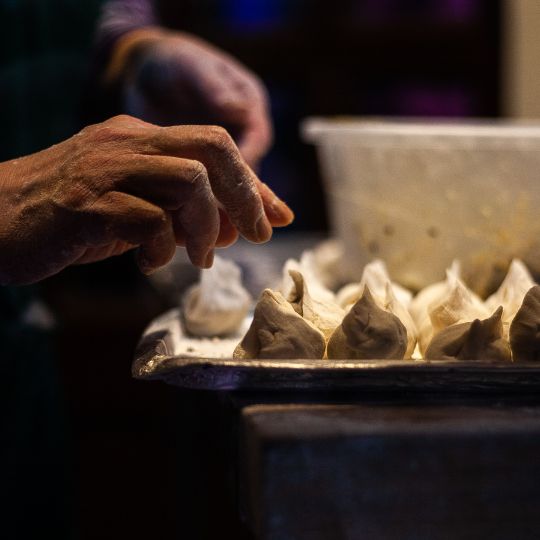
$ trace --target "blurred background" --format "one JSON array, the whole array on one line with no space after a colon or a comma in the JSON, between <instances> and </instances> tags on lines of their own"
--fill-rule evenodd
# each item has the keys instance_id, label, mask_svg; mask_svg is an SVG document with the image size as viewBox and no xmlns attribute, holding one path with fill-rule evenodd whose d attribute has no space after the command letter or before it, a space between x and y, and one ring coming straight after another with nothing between
<instances>
[{"instance_id":1,"label":"blurred background","mask_svg":"<svg viewBox=\"0 0 540 540\"><path fill-rule=\"evenodd\" d=\"M262 165L261 176L288 202L298 215L293 227L278 234L326 233L328 224L314 149L300 141L299 122L312 115L414 116L419 117L540 117L540 7L535 0L217 0L184 0L179 20L177 8L160 14L166 26L196 33L239 58L262 78L269 90L275 127L275 145ZM232 517L227 506L213 520L199 509L220 507L224 481L219 464L227 450L214 446L211 431L220 429L220 417L201 395L182 394L163 385L136 382L129 377L133 350L146 324L177 300L161 297L135 269L131 254L116 260L69 270L42 283L41 290L57 320L54 356L42 369L51 380L48 392L54 395L54 430L37 434L36 445L50 445L48 459L36 465L44 498L58 496L58 516L40 516L45 521L57 519L73 538L176 538L183 530L185 538L210 537L212 526L224 527ZM42 149L73 135L90 121L98 121L122 111L96 101L91 78L93 33L102 2L95 0L0 0L0 157L2 161ZM18 456L17 467L26 468L32 460L32 452ZM195 439L205 450L194 457L187 449ZM158 460L152 467L141 467L150 458ZM40 514L25 508L20 516ZM25 389L29 394L43 390Z\"/></svg>"}]
</instances>

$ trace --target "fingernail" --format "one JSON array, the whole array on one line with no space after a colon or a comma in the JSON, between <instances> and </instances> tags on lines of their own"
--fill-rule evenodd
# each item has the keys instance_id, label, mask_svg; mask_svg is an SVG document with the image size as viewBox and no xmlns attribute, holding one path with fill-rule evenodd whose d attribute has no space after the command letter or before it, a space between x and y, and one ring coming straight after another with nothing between
<instances>
[{"instance_id":1,"label":"fingernail","mask_svg":"<svg viewBox=\"0 0 540 540\"><path fill-rule=\"evenodd\" d=\"M154 274L158 271L158 268L147 268L143 270L143 274L147 276L150 276Z\"/></svg>"},{"instance_id":2,"label":"fingernail","mask_svg":"<svg viewBox=\"0 0 540 540\"><path fill-rule=\"evenodd\" d=\"M261 243L266 242L271 239L272 233L272 228L266 216L262 216L256 223L256 229L257 241Z\"/></svg>"},{"instance_id":3,"label":"fingernail","mask_svg":"<svg viewBox=\"0 0 540 540\"><path fill-rule=\"evenodd\" d=\"M149 263L145 261L144 262L140 261L139 262L139 267L141 271L144 275L149 276L155 273L158 269L149 265Z\"/></svg>"},{"instance_id":4,"label":"fingernail","mask_svg":"<svg viewBox=\"0 0 540 540\"><path fill-rule=\"evenodd\" d=\"M280 201L277 205L279 215L280 215L282 225L288 225L294 221L295 216L293 211L284 203Z\"/></svg>"},{"instance_id":5,"label":"fingernail","mask_svg":"<svg viewBox=\"0 0 540 540\"><path fill-rule=\"evenodd\" d=\"M211 249L206 256L204 264L204 268L206 268L207 269L212 267L214 260L214 251L215 250Z\"/></svg>"}]
</instances>

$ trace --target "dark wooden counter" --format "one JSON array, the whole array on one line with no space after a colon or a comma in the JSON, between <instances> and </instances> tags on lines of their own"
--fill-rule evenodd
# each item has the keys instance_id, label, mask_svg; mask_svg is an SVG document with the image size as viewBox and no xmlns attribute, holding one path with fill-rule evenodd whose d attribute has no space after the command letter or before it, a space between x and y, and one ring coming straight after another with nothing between
<instances>
[{"instance_id":1,"label":"dark wooden counter","mask_svg":"<svg viewBox=\"0 0 540 540\"><path fill-rule=\"evenodd\" d=\"M537 538L540 524L540 406L488 404L371 404L359 405L270 405L248 406L242 410L242 470L243 500L250 525L259 538L284 540L353 539L518 539Z\"/></svg>"}]
</instances>

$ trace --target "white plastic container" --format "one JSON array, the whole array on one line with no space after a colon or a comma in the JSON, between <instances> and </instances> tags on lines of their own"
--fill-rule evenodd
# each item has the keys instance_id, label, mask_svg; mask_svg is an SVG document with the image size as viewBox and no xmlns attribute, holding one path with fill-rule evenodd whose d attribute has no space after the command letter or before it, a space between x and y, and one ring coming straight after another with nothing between
<instances>
[{"instance_id":1,"label":"white plastic container","mask_svg":"<svg viewBox=\"0 0 540 540\"><path fill-rule=\"evenodd\" d=\"M345 243L344 267L349 279L358 279L365 264L376 257L386 261L393 278L409 288L418 289L444 277L444 271L455 257L461 260L466 282L480 293L485 293L502 278L512 257L521 257L534 273L540 274L540 125L501 123L428 123L309 119L304 123L303 132L307 141L316 143L323 174L331 221L336 235Z\"/></svg>"}]
</instances>

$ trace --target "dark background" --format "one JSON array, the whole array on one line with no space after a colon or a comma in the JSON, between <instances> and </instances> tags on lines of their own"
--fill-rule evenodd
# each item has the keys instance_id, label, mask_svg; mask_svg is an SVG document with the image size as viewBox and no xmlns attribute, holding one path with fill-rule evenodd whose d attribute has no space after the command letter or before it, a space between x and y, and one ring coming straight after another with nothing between
<instances>
[{"instance_id":1,"label":"dark background","mask_svg":"<svg viewBox=\"0 0 540 540\"><path fill-rule=\"evenodd\" d=\"M59 497L60 518L68 532L75 538L214 538L234 520L229 507L215 504L226 497L226 479L222 472L228 449L217 446L214 430L223 429L224 408L212 407L212 398L200 393L183 393L160 384L142 383L131 380L130 365L135 344L147 323L176 300L161 297L135 269L130 254L117 260L68 270L42 284L42 292L57 317L56 351L46 369L51 372L54 427L43 428L38 445L53 439L57 444L38 466L53 472L44 478L43 496ZM501 7L497 0L260 0L193 1L173 2L178 7L161 15L168 26L195 32L235 55L261 76L269 88L277 142L262 167L262 176L297 212L293 231L327 231L327 222L314 149L300 142L299 121L311 115L498 116L500 112ZM89 116L87 111L92 35L101 2L92 0L16 1L0 0L0 112L1 118L0 161L44 148L77 132ZM91 116L100 117L99 105Z\"/></svg>"}]
</instances>

